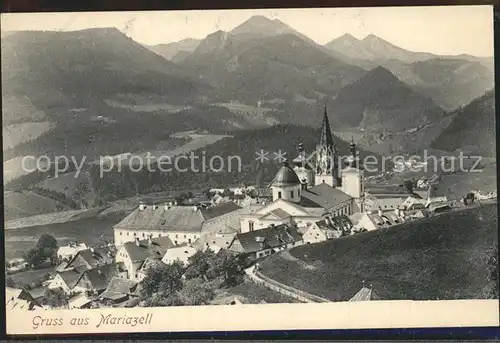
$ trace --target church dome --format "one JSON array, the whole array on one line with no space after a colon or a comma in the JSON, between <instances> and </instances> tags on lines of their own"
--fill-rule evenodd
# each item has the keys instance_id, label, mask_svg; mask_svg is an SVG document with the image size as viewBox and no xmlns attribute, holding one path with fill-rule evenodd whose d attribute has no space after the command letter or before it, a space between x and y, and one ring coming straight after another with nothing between
<instances>
[{"instance_id":1,"label":"church dome","mask_svg":"<svg viewBox=\"0 0 500 343\"><path fill-rule=\"evenodd\" d=\"M300 185L301 183L295 171L289 166L287 162L284 163L284 164L277 173L272 183L272 186L279 187Z\"/></svg>"}]
</instances>

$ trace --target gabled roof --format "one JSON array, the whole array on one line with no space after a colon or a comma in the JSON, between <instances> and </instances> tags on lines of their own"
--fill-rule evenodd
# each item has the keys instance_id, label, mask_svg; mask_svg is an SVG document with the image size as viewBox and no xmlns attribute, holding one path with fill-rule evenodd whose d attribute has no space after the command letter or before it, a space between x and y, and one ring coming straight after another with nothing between
<instances>
[{"instance_id":1,"label":"gabled roof","mask_svg":"<svg viewBox=\"0 0 500 343\"><path fill-rule=\"evenodd\" d=\"M236 235L235 240L239 242L245 253L251 253L267 249L279 247L284 245L302 240L302 237L296 229L286 224L281 224L283 225L272 226L262 229L244 233L240 233Z\"/></svg>"},{"instance_id":2,"label":"gabled roof","mask_svg":"<svg viewBox=\"0 0 500 343\"><path fill-rule=\"evenodd\" d=\"M61 267L65 269L71 268L75 268L84 267L89 269L97 266L111 263L114 261L115 251L114 246L104 246L102 247L96 247L78 251L66 265ZM77 263L77 261L83 262L84 266L80 263Z\"/></svg>"},{"instance_id":3,"label":"gabled roof","mask_svg":"<svg viewBox=\"0 0 500 343\"><path fill-rule=\"evenodd\" d=\"M88 289L101 290L105 289L111 280L113 278L119 274L119 269L118 265L114 264L107 265L85 271L77 284L83 283L84 281L88 284L82 286Z\"/></svg>"},{"instance_id":4,"label":"gabled roof","mask_svg":"<svg viewBox=\"0 0 500 343\"><path fill-rule=\"evenodd\" d=\"M290 217L291 215L287 212L284 210L280 208L276 208L278 209L273 210L261 217L261 219L268 219L271 217L273 217L277 219L285 219Z\"/></svg>"},{"instance_id":5,"label":"gabled roof","mask_svg":"<svg viewBox=\"0 0 500 343\"><path fill-rule=\"evenodd\" d=\"M380 298L376 292L374 292L372 288L363 287L363 288L354 295L349 301L363 301L376 300L380 300Z\"/></svg>"},{"instance_id":6,"label":"gabled roof","mask_svg":"<svg viewBox=\"0 0 500 343\"><path fill-rule=\"evenodd\" d=\"M352 197L336 188L332 187L327 184L323 183L312 187L307 189L302 192L302 198L306 199L320 207L327 209L332 208L342 203L352 199ZM307 206L307 204L301 202L301 205L305 207L314 207L312 206Z\"/></svg>"},{"instance_id":7,"label":"gabled roof","mask_svg":"<svg viewBox=\"0 0 500 343\"><path fill-rule=\"evenodd\" d=\"M160 237L138 241L139 242L128 242L124 243L123 247L127 253L132 262L141 262L146 260L147 258L160 259L164 256L167 250L175 246L175 244L168 237L164 236L165 237Z\"/></svg>"},{"instance_id":8,"label":"gabled roof","mask_svg":"<svg viewBox=\"0 0 500 343\"><path fill-rule=\"evenodd\" d=\"M70 289L72 289L77 283L83 274L83 273L76 270L69 270L67 271L63 271L58 273L58 274L63 280Z\"/></svg>"},{"instance_id":9,"label":"gabled roof","mask_svg":"<svg viewBox=\"0 0 500 343\"><path fill-rule=\"evenodd\" d=\"M204 219L206 221L219 217L224 215L241 209L242 208L235 203L233 202L228 202L226 203L222 203L216 206L211 207L203 209L201 209L201 212Z\"/></svg>"},{"instance_id":10,"label":"gabled roof","mask_svg":"<svg viewBox=\"0 0 500 343\"><path fill-rule=\"evenodd\" d=\"M100 297L107 299L115 300L123 298L123 297L134 293L137 287L138 282L131 280L117 277L113 277L108 285L106 289Z\"/></svg>"},{"instance_id":11,"label":"gabled roof","mask_svg":"<svg viewBox=\"0 0 500 343\"><path fill-rule=\"evenodd\" d=\"M69 299L68 301L70 308L81 308L86 305L92 302L92 300L87 297L86 293L81 293Z\"/></svg>"},{"instance_id":12,"label":"gabled roof","mask_svg":"<svg viewBox=\"0 0 500 343\"><path fill-rule=\"evenodd\" d=\"M171 206L173 207L159 206L156 208L149 206L142 210L138 208L131 213L115 226L115 228L128 229L147 229L169 231L181 231L196 232L200 231L204 221L210 220L237 210L241 208L233 202L227 202L205 209L201 208L196 210L194 206Z\"/></svg>"},{"instance_id":13,"label":"gabled roof","mask_svg":"<svg viewBox=\"0 0 500 343\"><path fill-rule=\"evenodd\" d=\"M352 227L352 223L349 218L345 215L341 215L341 216L332 217L316 222L316 224L320 230L325 231L329 231L333 230L337 231L341 231L349 229Z\"/></svg>"}]
</instances>

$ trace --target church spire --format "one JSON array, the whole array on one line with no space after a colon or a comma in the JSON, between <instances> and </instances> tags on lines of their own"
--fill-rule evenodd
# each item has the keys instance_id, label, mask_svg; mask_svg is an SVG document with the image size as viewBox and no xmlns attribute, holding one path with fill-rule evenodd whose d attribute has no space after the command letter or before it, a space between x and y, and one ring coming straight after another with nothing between
<instances>
[{"instance_id":1,"label":"church spire","mask_svg":"<svg viewBox=\"0 0 500 343\"><path fill-rule=\"evenodd\" d=\"M323 120L322 124L319 143L316 148L316 171L315 184L325 183L335 188L339 184L335 164L336 153L327 112L326 105L325 106Z\"/></svg>"},{"instance_id":2,"label":"church spire","mask_svg":"<svg viewBox=\"0 0 500 343\"><path fill-rule=\"evenodd\" d=\"M332 136L326 105L325 105L324 109L324 113L323 120L321 128L320 139L319 145L323 146L328 149L334 150L333 136Z\"/></svg>"}]
</instances>

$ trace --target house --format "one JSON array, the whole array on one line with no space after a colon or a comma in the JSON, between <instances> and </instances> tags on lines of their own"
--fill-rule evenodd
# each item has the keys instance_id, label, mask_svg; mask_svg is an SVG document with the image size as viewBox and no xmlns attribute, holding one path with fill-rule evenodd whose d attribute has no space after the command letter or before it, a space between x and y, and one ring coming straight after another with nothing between
<instances>
[{"instance_id":1,"label":"house","mask_svg":"<svg viewBox=\"0 0 500 343\"><path fill-rule=\"evenodd\" d=\"M144 240L140 240L137 238L135 242L127 242L120 247L117 253L116 261L124 264L124 268L127 272L129 279L135 280L139 280L138 270L148 258L159 260L163 258L167 250L175 246L171 239L165 236L163 237L155 238L151 238Z\"/></svg>"},{"instance_id":2,"label":"house","mask_svg":"<svg viewBox=\"0 0 500 343\"><path fill-rule=\"evenodd\" d=\"M272 201L272 189L267 187L263 187L265 188L256 188L251 191L251 195L255 198L258 203L266 203L270 201Z\"/></svg>"},{"instance_id":3,"label":"house","mask_svg":"<svg viewBox=\"0 0 500 343\"><path fill-rule=\"evenodd\" d=\"M61 289L68 295L72 293L75 286L86 269L79 270L77 269L70 269L72 270L67 270L56 273L55 277L49 282L48 287L50 289Z\"/></svg>"},{"instance_id":4,"label":"house","mask_svg":"<svg viewBox=\"0 0 500 343\"><path fill-rule=\"evenodd\" d=\"M377 300L381 300L380 296L373 290L371 284L370 287L364 287L364 286L348 301L364 301Z\"/></svg>"},{"instance_id":5,"label":"house","mask_svg":"<svg viewBox=\"0 0 500 343\"><path fill-rule=\"evenodd\" d=\"M423 199L418 199L414 196L410 196L402 203L402 207L406 210L408 211L413 210L420 210L424 209L427 201Z\"/></svg>"},{"instance_id":6,"label":"house","mask_svg":"<svg viewBox=\"0 0 500 343\"><path fill-rule=\"evenodd\" d=\"M198 250L194 247L185 243L181 245L177 246L168 249L162 259L162 262L166 264L171 264L177 261L182 263L187 266L189 262L188 261L190 257L194 255Z\"/></svg>"},{"instance_id":7,"label":"house","mask_svg":"<svg viewBox=\"0 0 500 343\"><path fill-rule=\"evenodd\" d=\"M148 257L140 266L137 270L137 278L135 278L136 281L141 282L147 275L148 270L155 267L163 264L161 261L156 258Z\"/></svg>"},{"instance_id":8,"label":"house","mask_svg":"<svg viewBox=\"0 0 500 343\"><path fill-rule=\"evenodd\" d=\"M91 307L92 301L86 293L79 293L68 300L68 305L69 309L88 309Z\"/></svg>"},{"instance_id":9,"label":"house","mask_svg":"<svg viewBox=\"0 0 500 343\"><path fill-rule=\"evenodd\" d=\"M115 255L115 248L112 246L104 246L102 247L93 247L86 249L77 251L75 255L67 262L63 262L57 269L60 270L69 270L74 269L82 271L83 270L90 269L105 265L114 263Z\"/></svg>"},{"instance_id":10,"label":"house","mask_svg":"<svg viewBox=\"0 0 500 343\"><path fill-rule=\"evenodd\" d=\"M270 255L275 252L303 244L302 237L295 228L286 224L275 226L271 226L267 228L243 233L238 233L235 237L228 250L237 254L244 254L252 259L256 259Z\"/></svg>"},{"instance_id":11,"label":"house","mask_svg":"<svg viewBox=\"0 0 500 343\"><path fill-rule=\"evenodd\" d=\"M115 304L120 303L127 301L131 298L138 296L137 292L139 283L136 281L120 278L113 277L111 280L106 289L99 297L100 300L109 301Z\"/></svg>"},{"instance_id":12,"label":"house","mask_svg":"<svg viewBox=\"0 0 500 343\"><path fill-rule=\"evenodd\" d=\"M73 258L76 254L77 252L88 249L87 245L85 243L81 243L79 244L75 242L72 242L68 244L68 245L60 247L59 248L57 252L57 256L59 260L69 260Z\"/></svg>"},{"instance_id":13,"label":"house","mask_svg":"<svg viewBox=\"0 0 500 343\"><path fill-rule=\"evenodd\" d=\"M241 208L233 202L230 202L211 207L205 207L196 205L190 206L165 205L161 206L154 205L148 206L142 204L129 215L120 222L114 226L114 233L115 245L118 247L128 242L134 242L139 239L166 237L170 238L174 244L178 245L184 243L191 244L200 238L202 227L205 222L215 220L219 217Z\"/></svg>"},{"instance_id":14,"label":"house","mask_svg":"<svg viewBox=\"0 0 500 343\"><path fill-rule=\"evenodd\" d=\"M431 213L441 213L451 211L452 209L449 203L447 202L436 202L431 204L430 204L428 208Z\"/></svg>"},{"instance_id":15,"label":"house","mask_svg":"<svg viewBox=\"0 0 500 343\"><path fill-rule=\"evenodd\" d=\"M329 217L322 220L316 222L312 225L304 232L303 237L303 241L307 244L320 242L341 237L343 232L350 233L353 226L351 222L347 216L344 215L336 217Z\"/></svg>"},{"instance_id":16,"label":"house","mask_svg":"<svg viewBox=\"0 0 500 343\"><path fill-rule=\"evenodd\" d=\"M353 230L358 232L363 230L370 231L378 229L385 228L402 223L406 220L406 212L397 208L393 211L384 211L380 210L376 213L361 213L353 215L349 218L353 225Z\"/></svg>"},{"instance_id":17,"label":"house","mask_svg":"<svg viewBox=\"0 0 500 343\"><path fill-rule=\"evenodd\" d=\"M225 189L221 188L213 188L209 190L209 193L216 195L223 195L225 193Z\"/></svg>"},{"instance_id":18,"label":"house","mask_svg":"<svg viewBox=\"0 0 500 343\"><path fill-rule=\"evenodd\" d=\"M124 278L124 272L122 264L110 264L102 266L96 268L84 271L79 279L73 288L74 293L81 292L87 292L100 294L106 289L110 281L115 277L120 277Z\"/></svg>"},{"instance_id":19,"label":"house","mask_svg":"<svg viewBox=\"0 0 500 343\"><path fill-rule=\"evenodd\" d=\"M420 189L427 189L428 187L428 182L427 184L428 179L424 176L422 176L416 183L416 187Z\"/></svg>"},{"instance_id":20,"label":"house","mask_svg":"<svg viewBox=\"0 0 500 343\"><path fill-rule=\"evenodd\" d=\"M5 300L6 311L21 310L28 311L41 309L42 308L40 304L26 291L22 289L18 289L9 287L6 287Z\"/></svg>"},{"instance_id":21,"label":"house","mask_svg":"<svg viewBox=\"0 0 500 343\"><path fill-rule=\"evenodd\" d=\"M427 207L428 209L431 204L442 203L446 203L448 202L448 198L445 196L440 196L438 197L429 197L426 202L425 205L426 209Z\"/></svg>"}]
</instances>

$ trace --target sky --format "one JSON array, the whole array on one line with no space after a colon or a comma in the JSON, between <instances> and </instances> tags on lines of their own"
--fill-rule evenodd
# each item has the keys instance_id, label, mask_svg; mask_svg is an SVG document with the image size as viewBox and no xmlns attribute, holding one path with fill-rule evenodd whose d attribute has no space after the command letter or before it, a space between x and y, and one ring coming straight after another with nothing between
<instances>
[{"instance_id":1,"label":"sky","mask_svg":"<svg viewBox=\"0 0 500 343\"><path fill-rule=\"evenodd\" d=\"M254 15L263 15L271 19L278 19L319 43L324 44L346 33L361 39L370 34L374 34L396 45L409 50L454 55L465 53L477 56L493 56L493 6L442 6L440 7L414 7L299 9L235 10L128 12L33 13L2 14L1 27L3 31L33 30L70 31L94 27L116 27L139 43L151 45L174 42L186 38L196 38L200 39L217 30L229 31Z\"/></svg>"}]
</instances>

